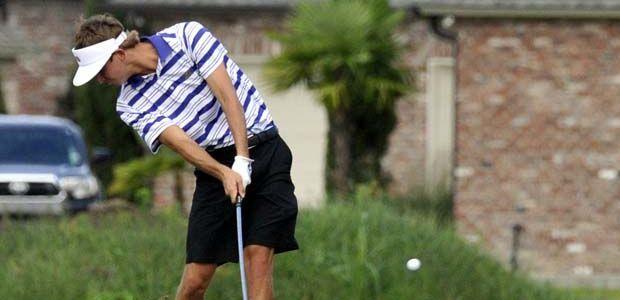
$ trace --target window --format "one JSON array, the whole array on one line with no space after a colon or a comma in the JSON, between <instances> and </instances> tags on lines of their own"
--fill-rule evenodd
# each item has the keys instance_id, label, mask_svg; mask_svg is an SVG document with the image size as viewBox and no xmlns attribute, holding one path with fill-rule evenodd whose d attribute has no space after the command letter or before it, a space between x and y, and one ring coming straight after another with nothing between
<instances>
[{"instance_id":1,"label":"window","mask_svg":"<svg viewBox=\"0 0 620 300\"><path fill-rule=\"evenodd\" d=\"M0 128L0 140L2 144L0 148L0 165L13 164L31 164L58 165L81 166L85 161L85 149L75 134L67 129L52 127L36 126L2 125Z\"/></svg>"}]
</instances>

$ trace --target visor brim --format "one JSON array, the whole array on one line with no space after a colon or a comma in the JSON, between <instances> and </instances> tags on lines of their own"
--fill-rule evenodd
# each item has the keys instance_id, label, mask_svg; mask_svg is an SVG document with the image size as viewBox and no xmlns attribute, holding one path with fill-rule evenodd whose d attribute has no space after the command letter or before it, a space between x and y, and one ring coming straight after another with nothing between
<instances>
[{"instance_id":1,"label":"visor brim","mask_svg":"<svg viewBox=\"0 0 620 300\"><path fill-rule=\"evenodd\" d=\"M93 63L86 66L79 66L74 76L73 81L73 86L80 86L85 84L95 77L101 70L105 65L109 59L109 57Z\"/></svg>"}]
</instances>

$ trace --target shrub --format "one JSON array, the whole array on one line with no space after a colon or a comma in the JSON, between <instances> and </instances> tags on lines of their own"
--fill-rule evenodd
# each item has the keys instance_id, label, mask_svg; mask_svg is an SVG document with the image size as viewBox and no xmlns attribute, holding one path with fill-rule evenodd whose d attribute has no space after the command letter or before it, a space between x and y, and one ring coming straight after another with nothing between
<instances>
[{"instance_id":1,"label":"shrub","mask_svg":"<svg viewBox=\"0 0 620 300\"><path fill-rule=\"evenodd\" d=\"M113 180L108 190L109 195L127 199L132 202L142 204L148 204L152 196L150 191L154 178L168 171L179 172L185 168L186 162L180 157L171 151L163 148L158 155L142 157L125 163L119 164L114 167L114 173Z\"/></svg>"}]
</instances>

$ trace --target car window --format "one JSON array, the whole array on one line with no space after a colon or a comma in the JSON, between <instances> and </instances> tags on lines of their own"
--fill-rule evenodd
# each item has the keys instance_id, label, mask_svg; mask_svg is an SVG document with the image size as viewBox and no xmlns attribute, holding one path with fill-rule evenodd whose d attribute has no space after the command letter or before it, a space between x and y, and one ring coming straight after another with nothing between
<instances>
[{"instance_id":1,"label":"car window","mask_svg":"<svg viewBox=\"0 0 620 300\"><path fill-rule=\"evenodd\" d=\"M69 129L40 127L0 126L0 164L39 164L80 166L84 161L84 156L80 150L80 144L75 135Z\"/></svg>"}]
</instances>

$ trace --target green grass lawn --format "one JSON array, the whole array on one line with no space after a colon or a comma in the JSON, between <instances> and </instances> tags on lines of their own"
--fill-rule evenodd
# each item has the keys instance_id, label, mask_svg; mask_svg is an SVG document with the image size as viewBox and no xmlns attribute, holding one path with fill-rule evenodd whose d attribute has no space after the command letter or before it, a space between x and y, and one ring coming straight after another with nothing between
<instances>
[{"instance_id":1,"label":"green grass lawn","mask_svg":"<svg viewBox=\"0 0 620 300\"><path fill-rule=\"evenodd\" d=\"M616 300L620 300L620 290L610 290L596 289L580 288L578 289L574 289L573 292L584 299L591 299L591 297L597 299Z\"/></svg>"},{"instance_id":2,"label":"green grass lawn","mask_svg":"<svg viewBox=\"0 0 620 300\"><path fill-rule=\"evenodd\" d=\"M297 234L302 250L277 256L275 286L277 299L494 299L613 299L601 294L594 298L580 291L561 290L536 284L521 276L508 273L496 262L459 238L451 229L438 226L432 220L413 213L402 213L376 201L359 202L355 205L331 204L320 210L301 212ZM173 213L155 215L137 210L97 215L81 214L74 218L46 219L4 222L0 236L0 299L161 299L167 296L172 299L184 264L186 220ZM237 265L227 264L219 270L207 294L207 299L240 299L240 290ZM422 268L416 272L406 271L404 262L413 256L422 259Z\"/></svg>"}]
</instances>

